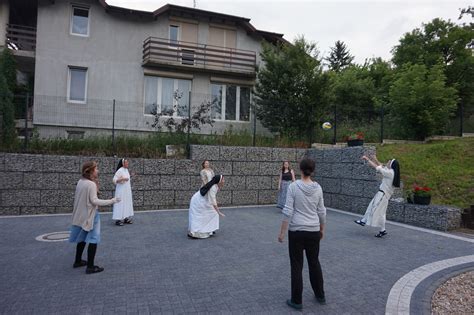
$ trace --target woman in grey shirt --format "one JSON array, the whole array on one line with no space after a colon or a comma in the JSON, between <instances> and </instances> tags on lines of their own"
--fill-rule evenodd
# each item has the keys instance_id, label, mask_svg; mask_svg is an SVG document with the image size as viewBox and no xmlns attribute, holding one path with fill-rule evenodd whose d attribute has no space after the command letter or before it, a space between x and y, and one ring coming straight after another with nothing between
<instances>
[{"instance_id":1,"label":"woman in grey shirt","mask_svg":"<svg viewBox=\"0 0 474 315\"><path fill-rule=\"evenodd\" d=\"M279 242L283 242L287 229L288 231L290 264L291 266L291 299L287 299L287 304L296 309L302 309L302 303L303 281L302 275L303 263L303 253L306 252L309 270L310 282L317 301L321 304L325 304L325 297L323 285L323 277L319 259L319 244L323 236L326 217L326 209L324 205L323 194L321 186L310 179L315 169L315 162L309 159L305 159L300 162L301 179L289 185L286 203L282 213L284 215L278 240Z\"/></svg>"}]
</instances>

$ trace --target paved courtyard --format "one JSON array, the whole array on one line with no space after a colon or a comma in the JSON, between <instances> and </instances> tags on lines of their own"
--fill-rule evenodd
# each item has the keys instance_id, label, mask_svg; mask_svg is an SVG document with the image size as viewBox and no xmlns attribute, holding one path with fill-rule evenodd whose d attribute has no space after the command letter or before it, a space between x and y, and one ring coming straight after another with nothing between
<instances>
[{"instance_id":1,"label":"paved courtyard","mask_svg":"<svg viewBox=\"0 0 474 315\"><path fill-rule=\"evenodd\" d=\"M215 237L205 240L191 240L186 237L187 211L165 211L136 213L134 224L121 227L113 225L110 214L102 214L102 241L97 250L96 264L105 267L104 273L85 275L85 269L72 269L75 246L67 242L41 242L34 239L41 234L69 230L70 215L0 218L0 267L0 314L97 314L216 313L261 313L272 314L301 313L288 308L285 302L290 295L290 273L287 243L281 244L276 241L282 217L275 207L224 208L226 217L221 220L221 228ZM382 239L374 238L376 229L361 227L353 223L354 215L328 210L328 223L320 254L328 305L320 306L313 298L305 266L304 313L333 314L384 314L391 287L409 272L424 265L442 260L474 254L474 244L466 239L447 237L440 233L434 234L397 224L387 224L388 236ZM470 262L461 267L472 267L474 263Z\"/></svg>"}]
</instances>

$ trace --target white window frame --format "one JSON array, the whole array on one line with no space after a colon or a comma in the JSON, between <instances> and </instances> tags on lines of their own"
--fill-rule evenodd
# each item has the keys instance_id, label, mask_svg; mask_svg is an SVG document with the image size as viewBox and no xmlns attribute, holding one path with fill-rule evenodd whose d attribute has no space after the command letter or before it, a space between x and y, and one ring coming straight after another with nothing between
<instances>
[{"instance_id":1,"label":"white window frame","mask_svg":"<svg viewBox=\"0 0 474 315\"><path fill-rule=\"evenodd\" d=\"M215 82L211 82L211 85L218 85L222 86L222 94L221 115L221 119L214 118L215 121L223 122L248 123L251 121L250 114L249 112L249 120L240 120L240 92L241 86L237 85L229 84L230 85L236 86L236 105L235 103L236 109L236 119L234 120L230 120L225 118L226 108L226 100L227 88L228 84ZM250 102L252 99L252 94L250 89ZM212 86L211 87L210 92L211 97L212 95ZM250 112L250 107L249 110Z\"/></svg>"},{"instance_id":2,"label":"white window frame","mask_svg":"<svg viewBox=\"0 0 474 315\"><path fill-rule=\"evenodd\" d=\"M89 37L90 33L90 25L91 15L91 11L90 7L78 4L72 4L71 6L70 25L70 35L74 36L85 37ZM74 33L73 31L73 27L74 9L78 8L77 9L87 10L88 12L88 17L87 34L82 34Z\"/></svg>"},{"instance_id":3,"label":"white window frame","mask_svg":"<svg viewBox=\"0 0 474 315\"><path fill-rule=\"evenodd\" d=\"M173 94L179 87L179 80L190 81L190 89L188 93L192 91L192 80L182 79L177 78L163 77L150 75L146 75L143 77L156 77L157 79L157 109L156 109L158 113L161 112L162 102L161 104L162 96L162 78L169 79L173 79ZM187 116L179 116L177 110L178 102L173 96L173 112L174 110L173 116L165 115L160 116L162 117L169 118L173 117L174 118L187 118ZM145 109L146 103L145 104L146 94L146 84L144 84L143 93L143 112L144 116L150 117L154 117L154 115L145 113ZM191 98L187 101L189 102L188 106L191 106Z\"/></svg>"},{"instance_id":4,"label":"white window frame","mask_svg":"<svg viewBox=\"0 0 474 315\"><path fill-rule=\"evenodd\" d=\"M88 69L87 67L73 66L69 65L68 67L68 71L67 90L67 101L68 103L79 104L87 104L87 100L88 80ZM86 74L85 75L85 86L84 97L84 101L72 100L70 98L71 70L73 70L74 69L85 70Z\"/></svg>"},{"instance_id":5,"label":"white window frame","mask_svg":"<svg viewBox=\"0 0 474 315\"><path fill-rule=\"evenodd\" d=\"M181 26L177 24L169 24L168 30L169 48L178 49L180 38L181 40ZM177 27L178 32L177 33L177 40L176 38L177 43L174 45L172 45L171 32L171 28L173 27Z\"/></svg>"}]
</instances>

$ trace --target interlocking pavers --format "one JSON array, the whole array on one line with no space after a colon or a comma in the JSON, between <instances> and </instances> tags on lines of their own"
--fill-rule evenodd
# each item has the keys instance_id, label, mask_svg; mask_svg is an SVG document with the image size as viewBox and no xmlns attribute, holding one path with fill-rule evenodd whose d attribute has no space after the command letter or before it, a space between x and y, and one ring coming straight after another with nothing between
<instances>
[{"instance_id":1,"label":"interlocking pavers","mask_svg":"<svg viewBox=\"0 0 474 315\"><path fill-rule=\"evenodd\" d=\"M298 314L284 304L290 293L290 274L287 243L281 245L276 241L281 219L280 211L272 207L222 209L227 216L221 220L221 228L215 237L205 240L191 240L186 237L188 211L136 213L135 224L121 227L114 226L110 214L102 214L102 242L98 248L96 263L105 267L105 272L87 276L82 269L72 269L74 245L66 242L47 243L35 241L35 237L45 233L67 230L70 222L69 215L9 218L0 218L0 244L2 251L0 262L3 271L0 275L0 313L38 314L67 312L73 314L85 313L94 314L218 313L225 314ZM376 229L354 225L352 215L329 211L327 228L320 252L328 304L321 307L314 299L305 266L303 301L305 314L384 314L388 294L393 284L408 272L428 263L472 253L472 243L406 228L401 226L387 224L389 235L382 239L374 238Z\"/></svg>"}]
</instances>

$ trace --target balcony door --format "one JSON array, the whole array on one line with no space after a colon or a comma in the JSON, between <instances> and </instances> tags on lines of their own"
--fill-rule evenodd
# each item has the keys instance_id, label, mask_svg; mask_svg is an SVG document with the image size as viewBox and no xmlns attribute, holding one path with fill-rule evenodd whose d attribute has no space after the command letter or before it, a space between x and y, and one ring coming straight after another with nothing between
<instances>
[{"instance_id":1,"label":"balcony door","mask_svg":"<svg viewBox=\"0 0 474 315\"><path fill-rule=\"evenodd\" d=\"M171 21L170 28L170 36L172 34L171 30L174 28L179 28L179 37L176 39L180 42L177 46L178 50L178 56L179 60L182 64L191 65L195 65L195 50L194 46L196 46L198 39L198 31L197 24L184 22L180 21L179 22ZM174 39L170 37L170 41Z\"/></svg>"}]
</instances>

